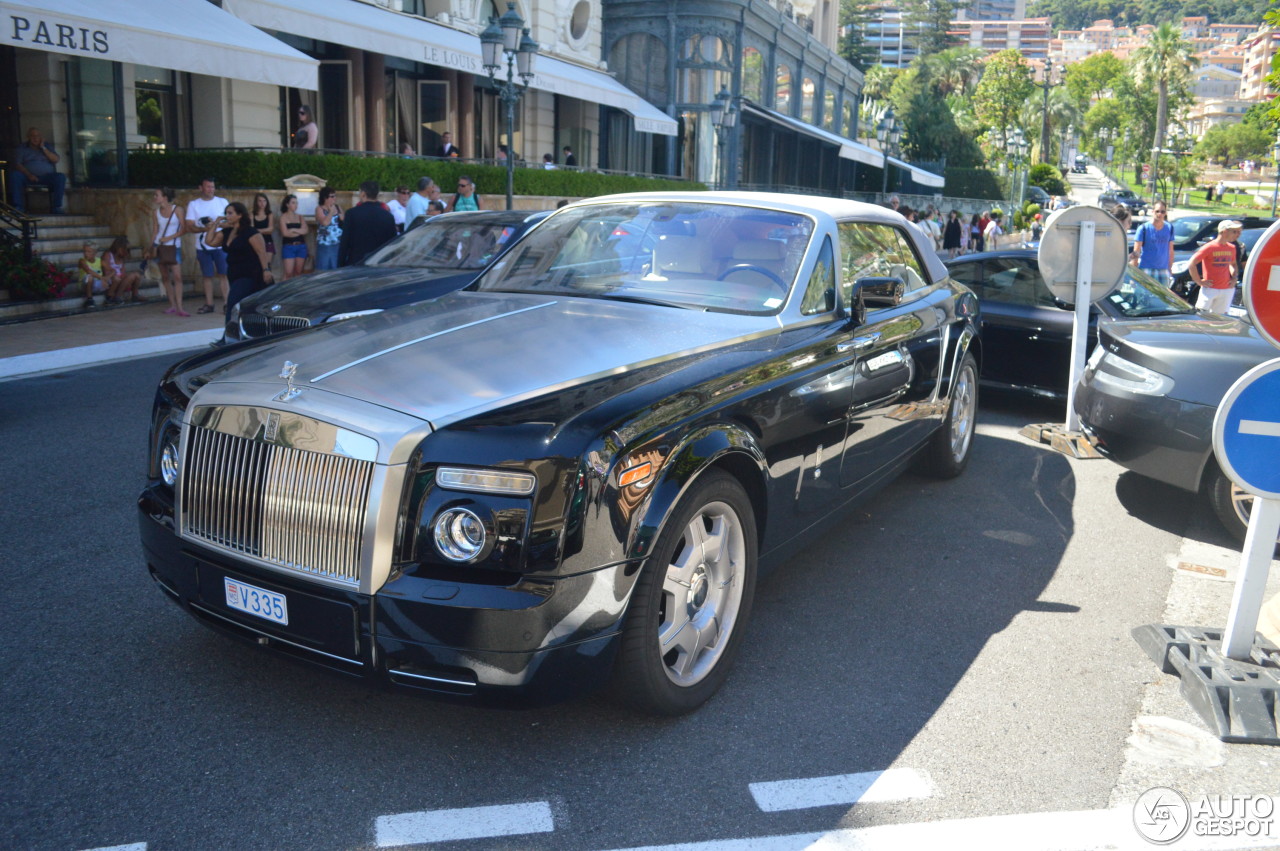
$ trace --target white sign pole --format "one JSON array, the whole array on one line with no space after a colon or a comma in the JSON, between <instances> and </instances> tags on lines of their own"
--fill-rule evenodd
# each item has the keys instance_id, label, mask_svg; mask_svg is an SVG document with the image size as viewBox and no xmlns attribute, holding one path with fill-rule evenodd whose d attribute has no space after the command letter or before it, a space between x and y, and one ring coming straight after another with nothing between
<instances>
[{"instance_id":1,"label":"white sign pole","mask_svg":"<svg viewBox=\"0 0 1280 851\"><path fill-rule=\"evenodd\" d=\"M1094 263L1095 221L1085 220L1080 222L1079 227L1074 314L1074 329L1072 339L1071 356L1066 409L1065 428L1067 432L1079 432L1080 420L1074 405L1077 385L1084 371L1088 342L1088 323L1091 301L1091 289Z\"/></svg>"},{"instance_id":2,"label":"white sign pole","mask_svg":"<svg viewBox=\"0 0 1280 851\"><path fill-rule=\"evenodd\" d=\"M1259 615L1263 604L1264 592L1272 557L1280 531L1280 500L1254 498L1248 528L1243 548L1240 574L1237 580L1223 641L1223 652L1230 658L1243 661L1249 659Z\"/></svg>"}]
</instances>

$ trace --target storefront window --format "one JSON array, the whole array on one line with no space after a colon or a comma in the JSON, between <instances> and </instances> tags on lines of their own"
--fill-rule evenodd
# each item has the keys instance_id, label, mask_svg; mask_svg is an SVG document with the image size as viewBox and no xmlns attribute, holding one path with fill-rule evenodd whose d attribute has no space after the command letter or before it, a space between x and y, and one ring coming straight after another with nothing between
<instances>
[{"instance_id":1,"label":"storefront window","mask_svg":"<svg viewBox=\"0 0 1280 851\"><path fill-rule=\"evenodd\" d=\"M807 77L802 80L801 86L803 98L801 112L802 119L815 125L822 125L822 115L815 113L816 99L816 87L814 81Z\"/></svg>"},{"instance_id":2,"label":"storefront window","mask_svg":"<svg viewBox=\"0 0 1280 851\"><path fill-rule=\"evenodd\" d=\"M834 92L828 91L824 93L823 122L822 126L829 131L833 132L837 129L838 117L836 107L836 97Z\"/></svg>"},{"instance_id":3,"label":"storefront window","mask_svg":"<svg viewBox=\"0 0 1280 851\"><path fill-rule=\"evenodd\" d=\"M174 71L148 66L135 65L133 69L135 102L137 121L137 133L144 147L151 149L178 148L177 131L177 103Z\"/></svg>"},{"instance_id":4,"label":"storefront window","mask_svg":"<svg viewBox=\"0 0 1280 851\"><path fill-rule=\"evenodd\" d=\"M622 83L649 102L663 108L671 101L667 83L668 59L667 45L655 36L643 33L633 33L619 39L610 52L609 66Z\"/></svg>"},{"instance_id":5,"label":"storefront window","mask_svg":"<svg viewBox=\"0 0 1280 851\"><path fill-rule=\"evenodd\" d=\"M107 61L73 56L67 63L67 94L71 135L71 182L113 186L119 181L120 152L118 147L115 94L116 78L114 63Z\"/></svg>"}]
</instances>

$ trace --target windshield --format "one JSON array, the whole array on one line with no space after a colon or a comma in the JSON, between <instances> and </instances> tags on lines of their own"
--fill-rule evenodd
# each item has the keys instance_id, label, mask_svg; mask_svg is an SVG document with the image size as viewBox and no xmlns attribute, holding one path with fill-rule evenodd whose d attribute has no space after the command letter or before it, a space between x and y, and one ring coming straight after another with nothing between
<instances>
[{"instance_id":1,"label":"windshield","mask_svg":"<svg viewBox=\"0 0 1280 851\"><path fill-rule=\"evenodd\" d=\"M815 227L812 219L796 213L712 203L681 202L604 203L568 208L553 215L521 241L476 283L481 291L535 293L624 300L688 309L760 315L776 313L785 302Z\"/></svg>"},{"instance_id":2,"label":"windshield","mask_svg":"<svg viewBox=\"0 0 1280 851\"><path fill-rule=\"evenodd\" d=\"M1195 314L1195 309L1171 290L1159 283L1142 270L1132 267L1127 267L1125 276L1116 290L1105 298L1125 318L1135 318L1181 314Z\"/></svg>"},{"instance_id":3,"label":"windshield","mask_svg":"<svg viewBox=\"0 0 1280 851\"><path fill-rule=\"evenodd\" d=\"M438 270L484 268L510 240L518 226L489 222L477 222L467 217L454 218L443 215L430 220L389 243L368 257L363 265L379 267L408 267Z\"/></svg>"},{"instance_id":4,"label":"windshield","mask_svg":"<svg viewBox=\"0 0 1280 851\"><path fill-rule=\"evenodd\" d=\"M1199 218L1190 219L1186 218L1182 218L1172 222L1173 230L1173 238L1175 242L1183 242L1195 236L1204 226L1207 220Z\"/></svg>"}]
</instances>

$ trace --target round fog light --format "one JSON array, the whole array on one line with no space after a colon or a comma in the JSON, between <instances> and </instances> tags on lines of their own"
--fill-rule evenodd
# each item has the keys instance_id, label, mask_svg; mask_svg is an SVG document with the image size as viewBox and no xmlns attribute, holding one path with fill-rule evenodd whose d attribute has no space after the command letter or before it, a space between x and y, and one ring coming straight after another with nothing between
<instances>
[{"instance_id":1,"label":"round fog light","mask_svg":"<svg viewBox=\"0 0 1280 851\"><path fill-rule=\"evenodd\" d=\"M165 440L160 463L160 469L163 480L170 487L174 486L178 477L179 463L179 451L176 441L172 436Z\"/></svg>"},{"instance_id":2,"label":"round fog light","mask_svg":"<svg viewBox=\"0 0 1280 851\"><path fill-rule=\"evenodd\" d=\"M473 559L481 552L485 545L486 535L484 524L476 514L466 508L451 508L441 513L435 523L434 532L437 548L443 556L451 560L461 562Z\"/></svg>"}]
</instances>

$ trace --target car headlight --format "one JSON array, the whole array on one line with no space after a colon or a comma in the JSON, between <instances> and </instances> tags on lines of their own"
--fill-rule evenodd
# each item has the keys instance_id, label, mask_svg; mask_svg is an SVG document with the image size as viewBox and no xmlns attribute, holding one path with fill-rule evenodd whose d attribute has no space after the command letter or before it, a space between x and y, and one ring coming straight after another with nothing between
<instances>
[{"instance_id":1,"label":"car headlight","mask_svg":"<svg viewBox=\"0 0 1280 851\"><path fill-rule=\"evenodd\" d=\"M1174 387L1174 379L1123 358L1109 350L1096 360L1090 359L1094 382L1132 393L1155 396L1168 394ZM1100 346L1094 353L1102 351Z\"/></svg>"},{"instance_id":2,"label":"car headlight","mask_svg":"<svg viewBox=\"0 0 1280 851\"><path fill-rule=\"evenodd\" d=\"M163 481L170 487L175 486L180 468L180 459L178 442L179 434L171 430L164 436L160 462L160 470Z\"/></svg>"},{"instance_id":3,"label":"car headlight","mask_svg":"<svg viewBox=\"0 0 1280 851\"><path fill-rule=\"evenodd\" d=\"M444 557L452 561L463 562L472 560L482 552L485 546L487 534L484 524L476 514L464 507L453 507L443 511L438 515L434 525L434 536L437 548Z\"/></svg>"},{"instance_id":4,"label":"car headlight","mask_svg":"<svg viewBox=\"0 0 1280 851\"><path fill-rule=\"evenodd\" d=\"M382 312L384 310L379 308L377 309L371 309L335 314L329 317L325 320L327 323L341 321L362 316L370 315Z\"/></svg>"},{"instance_id":5,"label":"car headlight","mask_svg":"<svg viewBox=\"0 0 1280 851\"><path fill-rule=\"evenodd\" d=\"M1189 267L1189 261L1177 261L1172 264L1171 269L1171 273L1174 275L1179 275L1185 273Z\"/></svg>"}]
</instances>

